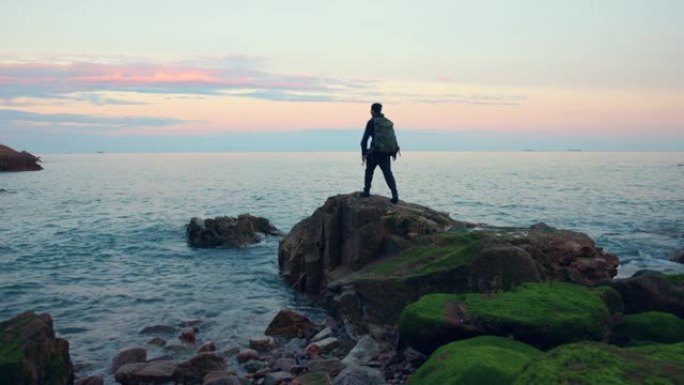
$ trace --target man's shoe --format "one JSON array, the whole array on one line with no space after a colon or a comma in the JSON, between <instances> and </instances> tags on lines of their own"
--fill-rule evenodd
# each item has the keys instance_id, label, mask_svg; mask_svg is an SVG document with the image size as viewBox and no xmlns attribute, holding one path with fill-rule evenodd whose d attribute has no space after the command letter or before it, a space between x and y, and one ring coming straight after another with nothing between
<instances>
[{"instance_id":1,"label":"man's shoe","mask_svg":"<svg viewBox=\"0 0 684 385\"><path fill-rule=\"evenodd\" d=\"M394 196L392 197L390 202L393 204L397 204L398 202L398 197L396 196Z\"/></svg>"},{"instance_id":2,"label":"man's shoe","mask_svg":"<svg viewBox=\"0 0 684 385\"><path fill-rule=\"evenodd\" d=\"M360 195L361 198L366 198L370 197L370 196L369 192L363 191L365 192L361 192Z\"/></svg>"}]
</instances>

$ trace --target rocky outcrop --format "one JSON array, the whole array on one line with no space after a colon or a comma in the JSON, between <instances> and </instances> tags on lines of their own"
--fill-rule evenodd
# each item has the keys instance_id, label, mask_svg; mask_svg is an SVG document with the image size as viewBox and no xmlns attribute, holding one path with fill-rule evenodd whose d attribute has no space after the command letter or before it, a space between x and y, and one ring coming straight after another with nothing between
<instances>
[{"instance_id":1,"label":"rocky outcrop","mask_svg":"<svg viewBox=\"0 0 684 385\"><path fill-rule=\"evenodd\" d=\"M25 312L8 321L0 323L0 384L40 385L44 384L61 385L71 385L74 381L74 371L69 352L69 343L65 340L54 336L53 321L49 314L37 314L33 312Z\"/></svg>"},{"instance_id":2,"label":"rocky outcrop","mask_svg":"<svg viewBox=\"0 0 684 385\"><path fill-rule=\"evenodd\" d=\"M38 164L41 159L25 151L19 152L7 146L0 144L0 171L38 171L44 169Z\"/></svg>"},{"instance_id":3,"label":"rocky outcrop","mask_svg":"<svg viewBox=\"0 0 684 385\"><path fill-rule=\"evenodd\" d=\"M404 306L429 293L495 292L510 289L527 282L557 281L590 284L613 278L617 273L618 258L599 249L587 234L554 228L540 223L529 228L500 228L455 221L447 215L419 205L401 202L395 206L383 197L361 198L357 193L331 197L310 217L297 224L281 242L279 250L279 264L284 280L299 290L325 297L326 305L331 314L343 320L350 334L358 336L367 332L365 325L369 323L393 324Z\"/></svg>"},{"instance_id":4,"label":"rocky outcrop","mask_svg":"<svg viewBox=\"0 0 684 385\"><path fill-rule=\"evenodd\" d=\"M412 245L412 241L419 236L444 232L454 228L466 228L474 225L452 220L447 214L435 211L427 207L403 202L394 206L385 198L374 196L363 198L357 193L331 197L309 217L297 224L280 243L279 252L279 266L286 282L301 291L316 295L324 294L329 283L363 267L383 257L394 255Z\"/></svg>"},{"instance_id":5,"label":"rocky outcrop","mask_svg":"<svg viewBox=\"0 0 684 385\"><path fill-rule=\"evenodd\" d=\"M189 244L195 247L209 248L224 247L242 247L251 244L257 243L263 239L265 235L282 235L278 229L271 225L268 219L261 217L256 217L249 214L243 214L236 217L232 217L222 216L214 218L203 219L195 217L191 219L190 223L186 226L186 232Z\"/></svg>"}]
</instances>

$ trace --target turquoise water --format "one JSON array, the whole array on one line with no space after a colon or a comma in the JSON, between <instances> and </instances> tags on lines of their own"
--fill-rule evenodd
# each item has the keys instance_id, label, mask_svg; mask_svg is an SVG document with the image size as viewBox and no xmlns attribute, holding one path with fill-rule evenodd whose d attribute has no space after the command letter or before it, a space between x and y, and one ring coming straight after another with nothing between
<instances>
[{"instance_id":1,"label":"turquoise water","mask_svg":"<svg viewBox=\"0 0 684 385\"><path fill-rule=\"evenodd\" d=\"M0 174L0 320L29 309L53 314L58 333L70 341L73 358L81 374L104 372L117 349L142 344L149 338L138 334L143 327L158 324L175 324L181 320L199 318L207 321L200 337L214 339L221 346L232 346L261 333L281 306L296 308L320 318L321 314L279 281L277 265L277 238L240 250L200 250L187 247L183 226L194 216L235 215L246 212L270 218L276 226L285 231L314 211L328 196L360 190L363 170L357 153L218 153L214 154L93 154L44 156L44 172ZM528 226L538 222L588 233L598 244L621 258L620 276L628 276L642 267L672 272L684 272L684 266L666 261L666 254L684 246L684 153L405 153L394 166L401 198L450 213L455 219L499 225ZM377 170L373 193L389 195L381 173Z\"/></svg>"}]
</instances>

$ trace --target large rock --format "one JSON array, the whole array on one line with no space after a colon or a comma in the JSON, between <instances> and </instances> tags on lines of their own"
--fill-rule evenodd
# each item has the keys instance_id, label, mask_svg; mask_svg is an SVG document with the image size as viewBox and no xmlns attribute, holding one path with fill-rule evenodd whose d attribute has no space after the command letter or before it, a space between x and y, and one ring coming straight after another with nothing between
<instances>
[{"instance_id":1,"label":"large rock","mask_svg":"<svg viewBox=\"0 0 684 385\"><path fill-rule=\"evenodd\" d=\"M190 222L186 227L186 232L190 245L197 247L209 248L220 247L240 247L259 242L266 235L282 235L278 229L271 225L267 218L257 217L247 214L241 214L237 218L233 217L222 216L211 219L192 218Z\"/></svg>"},{"instance_id":2,"label":"large rock","mask_svg":"<svg viewBox=\"0 0 684 385\"><path fill-rule=\"evenodd\" d=\"M604 282L614 288L621 294L624 304L624 312L629 314L650 311L666 312L674 314L681 318L684 318L684 274L672 275L653 275L649 274L640 276Z\"/></svg>"},{"instance_id":3,"label":"large rock","mask_svg":"<svg viewBox=\"0 0 684 385\"><path fill-rule=\"evenodd\" d=\"M613 329L611 335L611 342L623 345L632 345L642 343L673 343L684 342L684 319L678 317L670 313L656 312L645 312L636 314L626 315L620 324Z\"/></svg>"},{"instance_id":4,"label":"large rock","mask_svg":"<svg viewBox=\"0 0 684 385\"><path fill-rule=\"evenodd\" d=\"M420 235L440 233L448 230L458 225L447 214L438 212L423 206L403 202L393 206L387 199L377 196L362 198L356 193L331 197L309 217L298 223L280 243L279 252L279 265L283 276L287 283L302 291L312 294L323 294L328 284L336 278L357 270L382 257L395 254L411 245L411 240Z\"/></svg>"},{"instance_id":5,"label":"large rock","mask_svg":"<svg viewBox=\"0 0 684 385\"><path fill-rule=\"evenodd\" d=\"M565 343L584 340L603 340L612 325L612 318L608 307L600 291L577 285L556 282L548 283L526 284L512 290L495 295L483 294L430 294L411 304L403 311L399 321L400 338L404 343L412 346L427 354L447 342L488 334L503 336L511 336L518 340L540 348L545 349Z\"/></svg>"},{"instance_id":6,"label":"large rock","mask_svg":"<svg viewBox=\"0 0 684 385\"><path fill-rule=\"evenodd\" d=\"M654 384L684 384L684 343L669 345L653 345L624 349L609 345L593 342L579 342L558 347L531 361L516 378L514 385L580 384L585 385L602 385L606 384L627 385Z\"/></svg>"},{"instance_id":7,"label":"large rock","mask_svg":"<svg viewBox=\"0 0 684 385\"><path fill-rule=\"evenodd\" d=\"M7 146L0 144L0 171L38 171L44 169L38 164L41 159L25 151L19 152Z\"/></svg>"},{"instance_id":8,"label":"large rock","mask_svg":"<svg viewBox=\"0 0 684 385\"><path fill-rule=\"evenodd\" d=\"M53 321L49 314L36 314L32 312L25 312L10 320L0 323L0 384L15 385L71 385L74 381L74 371L69 352L69 343L65 340L54 336Z\"/></svg>"},{"instance_id":9,"label":"large rock","mask_svg":"<svg viewBox=\"0 0 684 385\"><path fill-rule=\"evenodd\" d=\"M169 382L174 379L174 375L177 365L174 361L160 360L143 363L133 363L124 365L118 369L115 375L116 381L123 385L154 384L160 384Z\"/></svg>"},{"instance_id":10,"label":"large rock","mask_svg":"<svg viewBox=\"0 0 684 385\"><path fill-rule=\"evenodd\" d=\"M110 368L110 372L115 373L122 366L126 364L137 363L145 362L147 358L147 353L145 349L137 347L134 348L126 349L119 352L113 359Z\"/></svg>"},{"instance_id":11,"label":"large rock","mask_svg":"<svg viewBox=\"0 0 684 385\"><path fill-rule=\"evenodd\" d=\"M181 383L202 383L203 379L208 373L219 370L225 370L227 367L225 359L220 354L206 353L201 353L188 360L180 363L176 367L173 375L176 382Z\"/></svg>"},{"instance_id":12,"label":"large rock","mask_svg":"<svg viewBox=\"0 0 684 385\"><path fill-rule=\"evenodd\" d=\"M599 249L586 234L553 228L541 223L528 228L500 228L455 221L447 215L419 205L404 203L393 205L382 197L360 198L357 193L331 197L310 217L297 224L279 245L279 265L284 279L298 290L317 295L325 294L327 308L332 315L343 320L348 333L356 337L368 332L367 323L393 324L405 305L429 293L495 292L510 289L527 282L559 281L586 284L593 284L611 279L617 274L618 258Z\"/></svg>"},{"instance_id":13,"label":"large rock","mask_svg":"<svg viewBox=\"0 0 684 385\"><path fill-rule=\"evenodd\" d=\"M483 336L447 344L436 350L422 366L409 378L407 385L425 385L429 384L452 385L471 385L487 384L508 385L512 384L523 369L529 362L542 356L542 352L532 347L505 337Z\"/></svg>"},{"instance_id":14,"label":"large rock","mask_svg":"<svg viewBox=\"0 0 684 385\"><path fill-rule=\"evenodd\" d=\"M386 383L384 376L379 370L362 366L351 365L347 367L334 378L333 383L335 385L385 385Z\"/></svg>"},{"instance_id":15,"label":"large rock","mask_svg":"<svg viewBox=\"0 0 684 385\"><path fill-rule=\"evenodd\" d=\"M268 326L265 332L266 335L271 336L294 338L304 338L309 337L316 331L316 325L304 315L289 309L281 309Z\"/></svg>"}]
</instances>

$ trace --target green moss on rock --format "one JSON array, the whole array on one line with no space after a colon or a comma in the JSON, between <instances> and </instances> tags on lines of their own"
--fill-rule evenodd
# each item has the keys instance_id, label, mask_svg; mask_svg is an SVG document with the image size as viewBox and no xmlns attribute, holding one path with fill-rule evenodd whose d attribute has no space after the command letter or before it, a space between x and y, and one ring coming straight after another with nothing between
<instances>
[{"instance_id":1,"label":"green moss on rock","mask_svg":"<svg viewBox=\"0 0 684 385\"><path fill-rule=\"evenodd\" d=\"M625 350L638 353L643 354L655 359L660 360L673 362L680 366L684 367L684 342L673 344L650 344L634 347L625 348Z\"/></svg>"},{"instance_id":2,"label":"green moss on rock","mask_svg":"<svg viewBox=\"0 0 684 385\"><path fill-rule=\"evenodd\" d=\"M11 384L16 383L21 380L22 376L21 369L21 362L24 356L21 350L20 345L10 334L0 332L0 384Z\"/></svg>"},{"instance_id":3,"label":"green moss on rock","mask_svg":"<svg viewBox=\"0 0 684 385\"><path fill-rule=\"evenodd\" d=\"M643 342L674 343L684 341L684 320L670 313L656 312L646 312L625 316L623 321L613 329L611 340L614 342L622 345Z\"/></svg>"},{"instance_id":4,"label":"green moss on rock","mask_svg":"<svg viewBox=\"0 0 684 385\"><path fill-rule=\"evenodd\" d=\"M621 349L617 347L600 343L590 342L582 342L560 346L550 351L541 358L531 361L518 377L514 385L546 385L550 384L565 385L611 385L662 384L679 385L684 383L684 366L681 361L666 359L635 350Z\"/></svg>"},{"instance_id":5,"label":"green moss on rock","mask_svg":"<svg viewBox=\"0 0 684 385\"><path fill-rule=\"evenodd\" d=\"M429 244L421 245L421 240L415 241L418 245L408 249L395 256L372 263L353 275L351 279L400 277L421 276L431 274L440 271L446 271L469 265L477 258L483 234L476 232L462 232L452 232L426 237L430 240Z\"/></svg>"},{"instance_id":6,"label":"green moss on rock","mask_svg":"<svg viewBox=\"0 0 684 385\"><path fill-rule=\"evenodd\" d=\"M528 345L504 337L486 336L474 338L451 343L436 350L429 358L408 380L407 385L503 385L512 384L522 369L529 361L542 355L540 351Z\"/></svg>"},{"instance_id":7,"label":"green moss on rock","mask_svg":"<svg viewBox=\"0 0 684 385\"><path fill-rule=\"evenodd\" d=\"M407 306L398 320L401 340L427 353L441 344L457 339L480 334L511 335L517 339L538 347L547 348L570 342L582 340L602 340L607 333L610 316L607 305L596 292L583 286L561 283L537 283L523 285L509 292L505 292L494 295L474 294L432 294L424 296L418 301Z\"/></svg>"}]
</instances>

